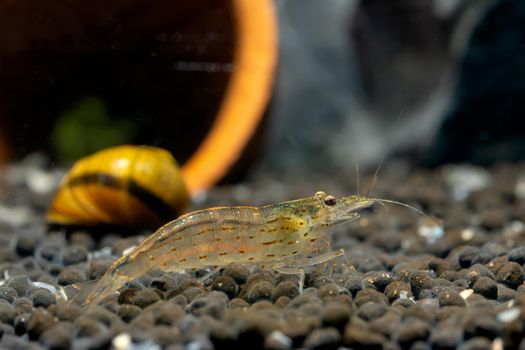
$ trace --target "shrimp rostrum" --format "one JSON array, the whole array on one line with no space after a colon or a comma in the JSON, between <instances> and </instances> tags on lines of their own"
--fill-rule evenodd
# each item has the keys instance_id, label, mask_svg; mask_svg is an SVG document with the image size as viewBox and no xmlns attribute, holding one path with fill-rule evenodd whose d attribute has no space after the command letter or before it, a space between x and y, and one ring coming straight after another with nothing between
<instances>
[{"instance_id":1,"label":"shrimp rostrum","mask_svg":"<svg viewBox=\"0 0 525 350\"><path fill-rule=\"evenodd\" d=\"M265 269L271 269L284 273L297 274L304 278L303 267L323 263L343 254L342 250L319 250L319 244L328 242L328 231L334 226L349 222L359 217L358 210L371 206L376 200L356 195L338 198L318 191L314 196L261 207L238 206L234 207L219 207L196 211L183 215L160 228L131 251L115 261L96 284L82 292L82 300L76 299L85 305L98 303L117 292L124 284L142 275L150 269L159 268L166 272L212 267L219 268L232 264L252 263L259 264Z\"/></svg>"}]
</instances>

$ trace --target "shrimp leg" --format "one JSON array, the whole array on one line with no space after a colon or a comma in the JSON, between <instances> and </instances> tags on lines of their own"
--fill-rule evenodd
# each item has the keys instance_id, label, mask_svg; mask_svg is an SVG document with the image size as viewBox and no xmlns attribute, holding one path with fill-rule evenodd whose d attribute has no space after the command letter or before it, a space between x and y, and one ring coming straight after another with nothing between
<instances>
[{"instance_id":1,"label":"shrimp leg","mask_svg":"<svg viewBox=\"0 0 525 350\"><path fill-rule=\"evenodd\" d=\"M324 263L333 259L337 257L345 255L344 249L338 249L336 250L332 250L316 256L312 257L297 258L297 257L285 260L277 264L265 265L265 268L277 270L284 268L300 268L304 266L309 266L318 265Z\"/></svg>"},{"instance_id":2,"label":"shrimp leg","mask_svg":"<svg viewBox=\"0 0 525 350\"><path fill-rule=\"evenodd\" d=\"M337 257L346 255L345 254L344 249L339 249L335 250L332 250L324 253L317 256L306 258L303 259L305 260L299 260L299 263L306 265L304 266L309 266L321 264L331 260Z\"/></svg>"},{"instance_id":3,"label":"shrimp leg","mask_svg":"<svg viewBox=\"0 0 525 350\"><path fill-rule=\"evenodd\" d=\"M220 271L221 269L225 267L226 266L214 266L212 270L207 273L203 276L198 279L199 282L203 283L209 278Z\"/></svg>"},{"instance_id":4,"label":"shrimp leg","mask_svg":"<svg viewBox=\"0 0 525 350\"><path fill-rule=\"evenodd\" d=\"M295 258L284 261L277 264L271 265L266 265L265 268L272 269L284 274L291 274L298 275L300 279L299 284L299 289L301 294L304 286L305 273L303 266L309 266L318 265L324 263L333 259L337 257L345 255L344 249L339 249L337 250L332 250L316 256L315 257Z\"/></svg>"},{"instance_id":5,"label":"shrimp leg","mask_svg":"<svg viewBox=\"0 0 525 350\"><path fill-rule=\"evenodd\" d=\"M274 267L274 270L280 273L285 274L291 274L299 276L299 283L298 281L299 287L299 293L302 294L304 285L305 276L305 272L303 268L297 267Z\"/></svg>"}]
</instances>

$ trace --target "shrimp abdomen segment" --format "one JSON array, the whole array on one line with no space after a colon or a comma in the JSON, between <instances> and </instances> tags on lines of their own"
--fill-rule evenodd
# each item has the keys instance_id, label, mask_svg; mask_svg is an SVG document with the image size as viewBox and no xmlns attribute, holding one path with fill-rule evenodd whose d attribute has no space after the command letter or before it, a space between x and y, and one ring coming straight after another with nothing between
<instances>
[{"instance_id":1,"label":"shrimp abdomen segment","mask_svg":"<svg viewBox=\"0 0 525 350\"><path fill-rule=\"evenodd\" d=\"M255 253L255 249L249 249L249 236L254 235L260 225L259 209L255 207L223 207L195 212L181 217L177 225L167 225L154 234L155 238L151 240L151 247L142 253L152 256L154 264L165 270L178 270L182 268L195 268L213 265L225 265L239 260L241 255L249 253Z\"/></svg>"},{"instance_id":2,"label":"shrimp abdomen segment","mask_svg":"<svg viewBox=\"0 0 525 350\"><path fill-rule=\"evenodd\" d=\"M223 266L231 263L258 262L264 262L294 255L304 249L304 244L310 242L308 235L309 229L306 221L294 215L264 208L250 207L222 207L190 213L161 228L134 251L129 254L127 264L140 260L147 266L157 266L164 270L179 270L185 268L198 268L214 265Z\"/></svg>"}]
</instances>

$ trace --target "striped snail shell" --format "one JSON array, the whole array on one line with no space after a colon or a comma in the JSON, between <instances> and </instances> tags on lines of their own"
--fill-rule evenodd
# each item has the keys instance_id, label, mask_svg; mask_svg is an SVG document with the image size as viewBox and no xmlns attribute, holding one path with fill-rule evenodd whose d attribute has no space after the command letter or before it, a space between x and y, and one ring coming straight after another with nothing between
<instances>
[{"instance_id":1,"label":"striped snail shell","mask_svg":"<svg viewBox=\"0 0 525 350\"><path fill-rule=\"evenodd\" d=\"M106 149L78 160L63 179L48 212L47 219L50 224L87 226L102 224L132 226L155 227L173 219L180 214L190 201L177 163L170 153L164 149L147 146L133 146L125 145Z\"/></svg>"}]
</instances>

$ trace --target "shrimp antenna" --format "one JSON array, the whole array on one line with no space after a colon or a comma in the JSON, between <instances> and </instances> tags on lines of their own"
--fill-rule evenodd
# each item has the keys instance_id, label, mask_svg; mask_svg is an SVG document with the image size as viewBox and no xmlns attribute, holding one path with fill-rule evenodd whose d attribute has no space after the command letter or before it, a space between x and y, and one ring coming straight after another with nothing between
<instances>
[{"instance_id":1,"label":"shrimp antenna","mask_svg":"<svg viewBox=\"0 0 525 350\"><path fill-rule=\"evenodd\" d=\"M384 161L385 158L384 155L379 163L377 168L374 174L368 189L365 196L367 198L372 191L377 181L380 170Z\"/></svg>"},{"instance_id":2,"label":"shrimp antenna","mask_svg":"<svg viewBox=\"0 0 525 350\"><path fill-rule=\"evenodd\" d=\"M366 198L371 193L377 181L380 170L385 159L385 155L383 155L382 159L381 159L375 172L365 196ZM399 120L401 116L405 111L407 106L403 106L399 113L398 114L395 122L399 121Z\"/></svg>"},{"instance_id":3,"label":"shrimp antenna","mask_svg":"<svg viewBox=\"0 0 525 350\"><path fill-rule=\"evenodd\" d=\"M360 193L360 182L359 165L359 161L356 157L355 165L356 177L356 182L357 194L359 197Z\"/></svg>"},{"instance_id":4,"label":"shrimp antenna","mask_svg":"<svg viewBox=\"0 0 525 350\"><path fill-rule=\"evenodd\" d=\"M438 226L442 227L440 223L436 220L425 213L421 210L414 207L410 205L405 203L392 200L376 198L368 198L369 200L376 201L379 203L387 203L399 205L410 209L414 211L428 219Z\"/></svg>"}]
</instances>

